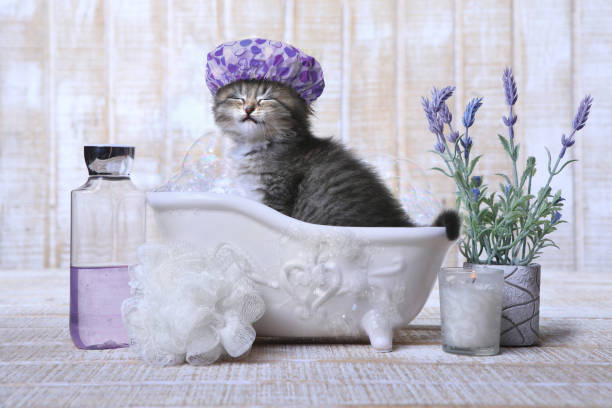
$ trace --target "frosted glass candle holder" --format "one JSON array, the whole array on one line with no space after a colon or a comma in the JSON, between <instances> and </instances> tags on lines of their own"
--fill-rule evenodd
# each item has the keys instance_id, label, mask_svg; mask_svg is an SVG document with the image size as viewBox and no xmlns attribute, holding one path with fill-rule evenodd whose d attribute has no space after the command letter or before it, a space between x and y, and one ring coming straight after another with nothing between
<instances>
[{"instance_id":1,"label":"frosted glass candle holder","mask_svg":"<svg viewBox=\"0 0 612 408\"><path fill-rule=\"evenodd\" d=\"M499 353L503 285L503 270L478 266L471 268L442 268L439 273L439 281L442 339L442 347L445 352L458 354L483 356L488 355L495 355Z\"/></svg>"}]
</instances>

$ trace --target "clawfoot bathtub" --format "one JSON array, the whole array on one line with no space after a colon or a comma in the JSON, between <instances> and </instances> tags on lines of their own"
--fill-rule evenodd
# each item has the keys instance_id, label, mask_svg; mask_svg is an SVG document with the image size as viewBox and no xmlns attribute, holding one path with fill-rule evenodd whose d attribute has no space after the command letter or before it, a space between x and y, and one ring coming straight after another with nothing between
<instances>
[{"instance_id":1,"label":"clawfoot bathtub","mask_svg":"<svg viewBox=\"0 0 612 408\"><path fill-rule=\"evenodd\" d=\"M291 337L360 337L366 334L375 350L391 351L393 330L407 325L421 310L431 290L442 262L452 242L448 240L443 227L389 228L321 226L298 221L257 202L235 196L206 193L153 192L147 195L148 203L152 207L163 240L188 242L213 251L219 247L231 248L237 267L254 282L266 305L266 312L254 326L258 336Z\"/></svg>"}]
</instances>

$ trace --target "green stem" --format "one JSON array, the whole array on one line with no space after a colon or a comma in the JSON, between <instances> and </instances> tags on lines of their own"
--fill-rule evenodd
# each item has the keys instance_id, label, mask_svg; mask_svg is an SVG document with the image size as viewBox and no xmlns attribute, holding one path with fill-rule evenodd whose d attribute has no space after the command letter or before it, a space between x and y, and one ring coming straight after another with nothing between
<instances>
[{"instance_id":1,"label":"green stem","mask_svg":"<svg viewBox=\"0 0 612 408\"><path fill-rule=\"evenodd\" d=\"M467 169L468 167L469 169L469 147L464 148L468 151L468 155L466 156L464 152L465 165ZM468 139L469 129L469 128L466 127L464 136L467 142Z\"/></svg>"},{"instance_id":2,"label":"green stem","mask_svg":"<svg viewBox=\"0 0 612 408\"><path fill-rule=\"evenodd\" d=\"M521 259L524 259L525 258L526 246L526 240L523 240L522 245Z\"/></svg>"},{"instance_id":3,"label":"green stem","mask_svg":"<svg viewBox=\"0 0 612 408\"><path fill-rule=\"evenodd\" d=\"M504 250L508 250L514 247L519 242L523 239L528 236L530 231L533 226L534 220L540 207L542 203L546 197L546 194L542 194L538 199L535 204L533 210L528 213L527 221L517 236L511 243L500 248L500 249ZM550 173L546 184L542 191L544 192L548 189L557 169L561 158L559 157Z\"/></svg>"},{"instance_id":4,"label":"green stem","mask_svg":"<svg viewBox=\"0 0 612 408\"><path fill-rule=\"evenodd\" d=\"M533 173L533 170L530 170L530 173L528 177L528 189L527 194L530 195L531 193L531 189Z\"/></svg>"},{"instance_id":5,"label":"green stem","mask_svg":"<svg viewBox=\"0 0 612 408\"><path fill-rule=\"evenodd\" d=\"M514 141L513 132L512 126L509 126L509 136L511 148L512 156L511 158L513 163L513 168L515 189L518 191L519 186L518 183L518 175L516 162L518 158L514 153L515 149ZM511 105L509 111L510 113L509 120L512 120L513 114L513 110Z\"/></svg>"},{"instance_id":6,"label":"green stem","mask_svg":"<svg viewBox=\"0 0 612 408\"><path fill-rule=\"evenodd\" d=\"M547 181L543 191L546 191L550 185L551 181L555 174L561 159L561 157L558 157L553 168L550 173ZM535 205L533 213L529 213L529 215L535 217L540 207L546 196L545 194L542 194L542 196L537 198L536 205Z\"/></svg>"}]
</instances>

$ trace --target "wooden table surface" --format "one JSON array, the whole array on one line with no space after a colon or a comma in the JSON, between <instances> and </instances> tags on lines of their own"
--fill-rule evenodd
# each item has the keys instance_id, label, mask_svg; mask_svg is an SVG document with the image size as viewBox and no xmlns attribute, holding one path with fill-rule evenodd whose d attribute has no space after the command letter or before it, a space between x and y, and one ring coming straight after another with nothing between
<instances>
[{"instance_id":1,"label":"wooden table surface","mask_svg":"<svg viewBox=\"0 0 612 408\"><path fill-rule=\"evenodd\" d=\"M541 320L542 346L526 348L503 348L501 355L490 357L468 357L443 353L440 344L439 307L436 287L423 310L409 328L396 333L394 350L390 353L375 353L368 344L290 343L258 340L247 358L236 362L224 362L205 367L180 366L163 368L151 367L133 357L128 349L97 351L78 350L72 345L68 330L69 272L65 270L0 271L0 404L7 407L38 406L116 407L121 406L287 405L364 405L387 404L554 406L612 406L612 280L609 274L562 274L544 270L541 298Z\"/></svg>"}]
</instances>

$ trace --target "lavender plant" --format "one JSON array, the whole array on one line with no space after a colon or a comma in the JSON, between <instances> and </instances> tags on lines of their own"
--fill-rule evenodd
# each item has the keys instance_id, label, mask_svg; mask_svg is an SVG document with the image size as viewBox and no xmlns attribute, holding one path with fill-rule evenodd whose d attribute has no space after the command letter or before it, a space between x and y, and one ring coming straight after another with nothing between
<instances>
[{"instance_id":1,"label":"lavender plant","mask_svg":"<svg viewBox=\"0 0 612 408\"><path fill-rule=\"evenodd\" d=\"M536 171L536 159L532 156L528 157L523 171L518 170L519 146L515 141L514 126L518 120L513 108L518 99L517 87L511 69L505 68L502 80L508 112L502 119L508 130L508 137L497 135L512 164L512 175L497 173L505 182L499 184L500 191L490 191L481 175L472 175L482 155L471 156L473 140L470 134L477 112L482 105L483 98L474 98L467 103L462 120L464 133L460 134L452 125L452 115L446 103L456 88L448 86L442 89L432 88L431 99L422 97L422 104L431 132L437 137L433 152L442 158L445 166L433 168L454 180L457 188L457 210L463 214L464 233L459 242L459 250L469 262L475 264L528 265L548 246L558 247L548 236L563 222L561 214L564 199L560 190L552 193L551 181L568 165L577 160L564 160L566 150L575 144L575 134L586 125L593 99L589 94L583 98L573 121L570 136L562 135L560 152L553 162L551 152L546 148L548 159L548 179L536 194L532 193L532 179Z\"/></svg>"}]
</instances>

